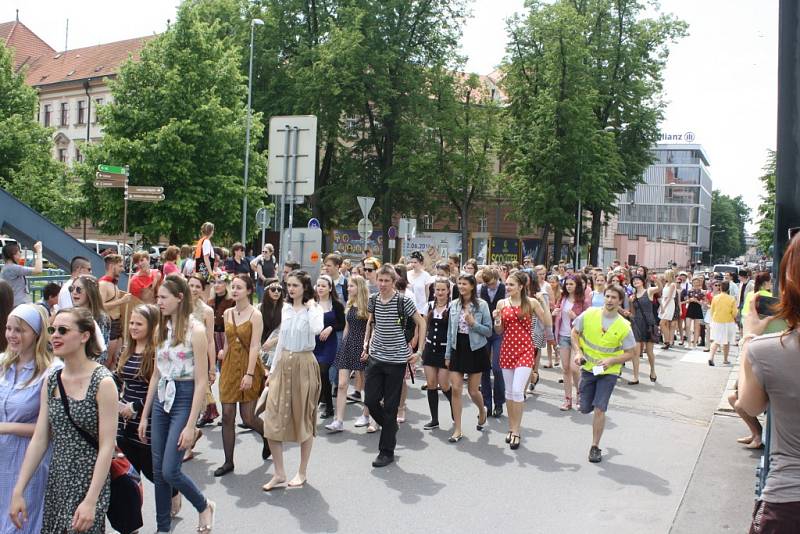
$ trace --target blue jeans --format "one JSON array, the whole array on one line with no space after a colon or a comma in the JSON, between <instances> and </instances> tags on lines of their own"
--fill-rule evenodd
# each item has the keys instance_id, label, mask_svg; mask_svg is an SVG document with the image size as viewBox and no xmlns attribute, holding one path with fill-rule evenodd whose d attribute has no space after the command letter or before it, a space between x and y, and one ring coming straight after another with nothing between
<instances>
[{"instance_id":1,"label":"blue jeans","mask_svg":"<svg viewBox=\"0 0 800 534\"><path fill-rule=\"evenodd\" d=\"M493 334L488 340L491 348L491 370L487 370L482 373L481 386L481 391L487 410L491 411L494 399L494 406L502 406L505 401L505 384L502 372L499 365L500 346L502 341L502 335ZM491 375L494 374L494 383L492 384Z\"/></svg>"},{"instance_id":2,"label":"blue jeans","mask_svg":"<svg viewBox=\"0 0 800 534\"><path fill-rule=\"evenodd\" d=\"M265 291L265 287L260 281L256 283L256 292L258 301L260 304L263 300Z\"/></svg>"},{"instance_id":3,"label":"blue jeans","mask_svg":"<svg viewBox=\"0 0 800 534\"><path fill-rule=\"evenodd\" d=\"M157 528L159 532L169 532L171 525L171 500L173 487L183 494L199 513L207 508L207 500L193 482L181 472L184 451L178 450L178 440L181 433L186 426L191 412L194 390L194 381L175 381L176 393L170 412L165 412L162 403L156 398L153 403L151 419L151 444L155 493L156 515Z\"/></svg>"}]
</instances>

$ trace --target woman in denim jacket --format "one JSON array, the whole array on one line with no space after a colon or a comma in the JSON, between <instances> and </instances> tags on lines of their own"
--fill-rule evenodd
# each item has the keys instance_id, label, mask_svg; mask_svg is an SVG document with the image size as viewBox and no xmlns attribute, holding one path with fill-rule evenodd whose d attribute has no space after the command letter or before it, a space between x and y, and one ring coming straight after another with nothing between
<instances>
[{"instance_id":1,"label":"woman in denim jacket","mask_svg":"<svg viewBox=\"0 0 800 534\"><path fill-rule=\"evenodd\" d=\"M463 375L468 373L468 394L479 410L477 429L482 430L486 423L487 413L479 387L482 373L492 367L488 349L488 338L492 333L492 319L488 304L477 296L477 282L472 274L463 274L458 277L457 284L459 297L450 303L449 318L445 363L450 371L453 416L454 420L454 431L448 442L455 443L463 437L461 427Z\"/></svg>"}]
</instances>

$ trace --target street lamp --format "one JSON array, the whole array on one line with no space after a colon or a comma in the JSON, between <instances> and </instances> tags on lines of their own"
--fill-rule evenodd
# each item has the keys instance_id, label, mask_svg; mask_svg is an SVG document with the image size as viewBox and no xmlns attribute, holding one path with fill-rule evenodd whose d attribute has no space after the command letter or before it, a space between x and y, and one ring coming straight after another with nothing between
<instances>
[{"instance_id":1,"label":"street lamp","mask_svg":"<svg viewBox=\"0 0 800 534\"><path fill-rule=\"evenodd\" d=\"M248 87L247 114L246 131L245 161L244 168L244 184L242 216L241 243L246 246L247 208L247 192L249 172L249 162L250 140L251 121L252 111L251 107L252 91L253 52L254 32L255 25L264 25L263 20L255 18L251 20L250 51L249 64Z\"/></svg>"},{"instance_id":2,"label":"street lamp","mask_svg":"<svg viewBox=\"0 0 800 534\"><path fill-rule=\"evenodd\" d=\"M713 237L715 233L725 233L726 229L713 230L717 226L712 224L711 228L710 235L709 260L713 267L714 260L713 257Z\"/></svg>"},{"instance_id":3,"label":"street lamp","mask_svg":"<svg viewBox=\"0 0 800 534\"><path fill-rule=\"evenodd\" d=\"M579 175L578 194L577 224L575 244L576 250L575 273L580 269L580 243L582 224L582 203L580 187L580 177ZM596 131L602 133L614 133L617 129L612 126L607 126L602 129Z\"/></svg>"}]
</instances>

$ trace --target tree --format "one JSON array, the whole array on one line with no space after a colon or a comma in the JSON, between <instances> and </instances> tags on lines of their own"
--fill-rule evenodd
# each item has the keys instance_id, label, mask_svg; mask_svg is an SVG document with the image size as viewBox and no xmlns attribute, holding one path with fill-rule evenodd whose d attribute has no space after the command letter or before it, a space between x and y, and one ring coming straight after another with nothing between
<instances>
[{"instance_id":1,"label":"tree","mask_svg":"<svg viewBox=\"0 0 800 534\"><path fill-rule=\"evenodd\" d=\"M758 207L758 229L755 235L758 241L759 249L763 254L767 254L774 242L774 229L776 197L776 152L773 150L768 150L767 161L763 168L764 174L758 178L763 185L765 191L765 195L760 196L761 202Z\"/></svg>"},{"instance_id":2,"label":"tree","mask_svg":"<svg viewBox=\"0 0 800 534\"><path fill-rule=\"evenodd\" d=\"M745 224L750 221L749 209L740 195L736 197L730 197L714 190L712 194L712 203L711 218L713 222L712 235L712 247L713 255L710 259L711 263L720 257L729 259L737 257L745 253L746 249L745 240Z\"/></svg>"},{"instance_id":3,"label":"tree","mask_svg":"<svg viewBox=\"0 0 800 534\"><path fill-rule=\"evenodd\" d=\"M77 221L78 190L74 183L66 177L65 166L52 158L52 129L41 126L35 118L38 105L37 93L25 84L24 72L14 73L11 52L0 42L0 186L59 225L70 226Z\"/></svg>"},{"instance_id":4,"label":"tree","mask_svg":"<svg viewBox=\"0 0 800 534\"><path fill-rule=\"evenodd\" d=\"M130 164L130 184L162 186L167 200L157 204L129 202L129 228L154 241L165 234L172 243L187 242L196 238L199 226L205 219L214 222L221 239L235 239L241 226L240 204L243 191L243 168L246 115L246 79L241 70L244 54L239 42L242 32L236 29L243 19L236 0L216 0L212 2L185 2L179 9L175 24L143 48L140 61L126 63L111 85L114 101L100 109L105 134L101 143L86 148L86 163L77 169L83 179L91 220L106 232L119 232L122 228L122 198L118 190L95 190L92 185L94 170L98 163ZM263 131L260 114L255 114L252 119L248 197L252 213L262 203L266 158L256 149ZM226 11L232 19L223 20L212 14Z\"/></svg>"},{"instance_id":5,"label":"tree","mask_svg":"<svg viewBox=\"0 0 800 534\"><path fill-rule=\"evenodd\" d=\"M650 150L657 138L657 128L663 109L660 92L669 43L685 34L685 24L665 14L654 19L643 16L647 6L636 0L560 0L552 4L528 2L529 12L525 19L514 19L510 22L506 64L506 85L510 99L511 131L508 154L511 198L517 199L518 216L523 222L541 226L556 233L575 228L578 198L592 215L590 263L596 264L603 218L615 212L617 194L636 186L652 157ZM526 187L531 189L529 195L521 196L516 193Z\"/></svg>"}]
</instances>

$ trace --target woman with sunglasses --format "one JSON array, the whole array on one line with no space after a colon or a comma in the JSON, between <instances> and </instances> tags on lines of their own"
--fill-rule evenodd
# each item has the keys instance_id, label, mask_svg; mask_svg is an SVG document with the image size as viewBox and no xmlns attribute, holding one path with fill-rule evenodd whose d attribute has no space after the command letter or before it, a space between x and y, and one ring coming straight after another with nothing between
<instances>
[{"instance_id":1,"label":"woman with sunglasses","mask_svg":"<svg viewBox=\"0 0 800 534\"><path fill-rule=\"evenodd\" d=\"M486 424L488 414L479 386L483 372L491 368L491 361L488 348L488 339L492 332L492 321L488 304L477 296L477 283L473 275L461 274L458 279L459 298L450 303L445 362L450 371L451 401L453 411L454 425L453 433L448 441L455 444L463 437L461 428L463 377L468 374L468 395L479 410L477 428L481 432ZM527 334L530 340L530 328Z\"/></svg>"},{"instance_id":2,"label":"woman with sunglasses","mask_svg":"<svg viewBox=\"0 0 800 534\"><path fill-rule=\"evenodd\" d=\"M286 277L287 301L283 307L280 333L271 375L264 420L264 435L268 439L274 462L274 473L269 482L261 488L265 491L271 491L277 488L290 487L302 487L307 479L307 470L316 430L317 407L321 387L320 383L319 366L312 352L316 343L315 337L324 329L323 312L314 297L314 291L309 276L303 271L294 271ZM288 441L300 443L300 464L297 474L287 482L283 458L283 444Z\"/></svg>"},{"instance_id":3,"label":"woman with sunglasses","mask_svg":"<svg viewBox=\"0 0 800 534\"><path fill-rule=\"evenodd\" d=\"M5 407L0 413L0 448L3 452L0 456L0 532L19 532L23 534L39 534L42 524L43 501L50 457L50 450L45 454L44 459L36 469L24 493L24 501L32 504L22 530L12 528L11 517L4 512L9 509L13 483L19 473L39 415L42 392L48 375L62 366L60 360L55 360L48 347L48 335L46 331L48 319L43 307L29 304L22 304L9 313L5 330L8 346L4 354L0 354L0 395Z\"/></svg>"},{"instance_id":4,"label":"woman with sunglasses","mask_svg":"<svg viewBox=\"0 0 800 534\"><path fill-rule=\"evenodd\" d=\"M185 449L190 448L195 438L195 422L203 405L208 381L207 337L203 325L191 318L192 306L190 291L184 279L177 275L170 275L160 287L157 298L161 316L159 323L155 365L151 378L139 428L139 439L146 443L148 426L152 426L151 439L156 508L157 532L169 532L171 528L171 494L174 487L192 504L199 514L197 532L208 533L213 528L215 505L202 494L190 478L180 471Z\"/></svg>"},{"instance_id":5,"label":"woman with sunglasses","mask_svg":"<svg viewBox=\"0 0 800 534\"><path fill-rule=\"evenodd\" d=\"M360 359L362 353L368 318L367 308L369 296L365 278L353 274L348 281L348 301L345 309L346 323L341 342L337 350L334 365L339 369L338 374L336 419L324 427L330 432L343 432L343 423L346 404L350 373L354 371L362 376L365 365ZM362 427L369 425L369 416L366 406L363 413L356 421L355 427ZM356 384L363 384L363 377L357 377ZM358 391L360 397L364 398L362 392Z\"/></svg>"},{"instance_id":6,"label":"woman with sunglasses","mask_svg":"<svg viewBox=\"0 0 800 534\"><path fill-rule=\"evenodd\" d=\"M98 357L98 362L105 365L108 357L107 345L109 341L111 324L110 319L105 310L99 290L99 286L95 277L91 275L80 275L72 284L69 288L69 291L73 301L74 306L84 308L90 312L98 327L103 340L103 346L102 351Z\"/></svg>"},{"instance_id":7,"label":"woman with sunglasses","mask_svg":"<svg viewBox=\"0 0 800 534\"><path fill-rule=\"evenodd\" d=\"M321 389L320 401L324 407L320 415L321 419L330 419L334 414L331 382L329 376L329 370L334 361L338 346L337 333L343 331L345 324L345 318L344 307L334 289L332 279L327 275L322 275L317 279L316 290L316 299L323 312L324 328L317 336L314 353L320 368Z\"/></svg>"},{"instance_id":8,"label":"woman with sunglasses","mask_svg":"<svg viewBox=\"0 0 800 534\"><path fill-rule=\"evenodd\" d=\"M48 331L54 354L63 360L65 368L49 375L46 390L42 388L40 410L33 435L14 489L9 513L13 522L20 527L26 512L25 490L52 442L53 448L44 500L45 505L41 532L51 534L70 532L101 533L105 531L106 514L110 500L110 483L109 472L114 449L117 419L117 391L111 372L96 361L100 353L100 342L93 317L86 308L71 308L57 313Z\"/></svg>"},{"instance_id":9,"label":"woman with sunglasses","mask_svg":"<svg viewBox=\"0 0 800 534\"><path fill-rule=\"evenodd\" d=\"M147 441L140 439L138 430L150 380L155 363L156 331L160 316L158 309L154 305L140 304L132 310L128 324L128 334L124 349L118 362L116 373L121 389L118 411L119 415L117 430L117 445L137 471L143 474L149 481L154 482L151 448L149 444L150 434L149 428L146 434ZM173 488L171 512L173 517L179 512L181 501L179 492Z\"/></svg>"},{"instance_id":10,"label":"woman with sunglasses","mask_svg":"<svg viewBox=\"0 0 800 534\"><path fill-rule=\"evenodd\" d=\"M222 366L220 374L219 393L223 411L222 416L223 446L225 457L224 464L214 471L214 477L220 477L234 470L233 456L236 437L235 424L237 403L242 420L247 427L257 431L263 440L262 459L269 458L269 447L263 435L263 421L255 416L255 404L259 397L263 388L265 375L260 358L261 337L263 326L261 314L251 303L252 296L255 291L255 285L248 274L237 274L231 283L231 294L235 305L224 312L225 330L225 341L222 353Z\"/></svg>"},{"instance_id":11,"label":"woman with sunglasses","mask_svg":"<svg viewBox=\"0 0 800 534\"><path fill-rule=\"evenodd\" d=\"M262 336L261 340L262 344L262 363L267 371L272 367L272 361L274 358L274 351L277 343L281 320L281 313L283 306L283 289L278 279L273 277L265 280L265 296L262 301L260 309L263 323Z\"/></svg>"},{"instance_id":12,"label":"woman with sunglasses","mask_svg":"<svg viewBox=\"0 0 800 534\"><path fill-rule=\"evenodd\" d=\"M555 335L558 340L559 354L561 362L565 395L565 400L560 409L564 411L571 410L573 403L572 391L575 387L575 396L577 400L580 369L574 364L571 354L573 349L571 339L572 326L574 319L590 306L591 301L587 300L581 278L574 275L567 275L562 283L562 297L554 311L555 323Z\"/></svg>"}]
</instances>

